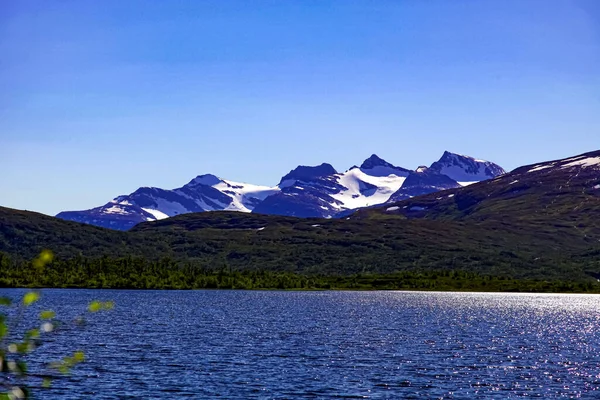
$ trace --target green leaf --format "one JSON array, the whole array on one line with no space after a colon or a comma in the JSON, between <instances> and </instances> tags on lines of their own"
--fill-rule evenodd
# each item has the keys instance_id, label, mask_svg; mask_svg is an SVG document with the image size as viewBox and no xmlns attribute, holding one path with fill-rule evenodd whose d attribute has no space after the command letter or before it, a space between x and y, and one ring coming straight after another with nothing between
<instances>
[{"instance_id":1,"label":"green leaf","mask_svg":"<svg viewBox=\"0 0 600 400\"><path fill-rule=\"evenodd\" d=\"M46 320L54 318L56 315L56 313L54 311L50 310L45 310L47 311L43 311L40 313L40 317L42 320Z\"/></svg>"},{"instance_id":2,"label":"green leaf","mask_svg":"<svg viewBox=\"0 0 600 400\"><path fill-rule=\"evenodd\" d=\"M27 372L27 366L26 362L22 361L18 361L17 364L17 368L19 369L19 373L22 375L26 374Z\"/></svg>"},{"instance_id":3,"label":"green leaf","mask_svg":"<svg viewBox=\"0 0 600 400\"><path fill-rule=\"evenodd\" d=\"M73 358L75 362L82 362L85 360L85 356L83 351L76 351L74 354Z\"/></svg>"},{"instance_id":4,"label":"green leaf","mask_svg":"<svg viewBox=\"0 0 600 400\"><path fill-rule=\"evenodd\" d=\"M63 358L63 365L69 368L76 364L76 363L73 357L70 357L68 356Z\"/></svg>"},{"instance_id":5,"label":"green leaf","mask_svg":"<svg viewBox=\"0 0 600 400\"><path fill-rule=\"evenodd\" d=\"M7 297L0 297L0 305L6 306L10 306L12 303L11 299Z\"/></svg>"},{"instance_id":6,"label":"green leaf","mask_svg":"<svg viewBox=\"0 0 600 400\"><path fill-rule=\"evenodd\" d=\"M4 338L7 334L8 332L8 328L4 321L0 321L0 339Z\"/></svg>"},{"instance_id":7,"label":"green leaf","mask_svg":"<svg viewBox=\"0 0 600 400\"><path fill-rule=\"evenodd\" d=\"M45 388L50 388L52 383L52 380L49 378L44 378L43 380L42 387Z\"/></svg>"},{"instance_id":8,"label":"green leaf","mask_svg":"<svg viewBox=\"0 0 600 400\"><path fill-rule=\"evenodd\" d=\"M18 344L17 346L17 350L19 353L24 354L29 352L33 350L34 348L33 344L28 341L24 341L24 342Z\"/></svg>"},{"instance_id":9,"label":"green leaf","mask_svg":"<svg viewBox=\"0 0 600 400\"><path fill-rule=\"evenodd\" d=\"M49 250L43 250L39 256L35 259L33 261L33 266L37 268L42 268L53 260L54 256L52 252Z\"/></svg>"},{"instance_id":10,"label":"green leaf","mask_svg":"<svg viewBox=\"0 0 600 400\"><path fill-rule=\"evenodd\" d=\"M88 309L91 312L96 312L101 310L102 308L102 303L98 301L93 301L89 304Z\"/></svg>"},{"instance_id":11,"label":"green leaf","mask_svg":"<svg viewBox=\"0 0 600 400\"><path fill-rule=\"evenodd\" d=\"M40 336L40 332L39 329L31 329L33 330L29 330L25 335L25 339L29 340L30 339L35 339L39 337Z\"/></svg>"},{"instance_id":12,"label":"green leaf","mask_svg":"<svg viewBox=\"0 0 600 400\"><path fill-rule=\"evenodd\" d=\"M109 301L103 302L95 300L96 301L93 301L89 304L88 309L91 312L97 312L103 310L110 310L114 308L114 303L113 301Z\"/></svg>"},{"instance_id":13,"label":"green leaf","mask_svg":"<svg viewBox=\"0 0 600 400\"><path fill-rule=\"evenodd\" d=\"M27 306L28 306L37 301L38 299L39 301L40 296L38 292L30 292L26 294L25 294L23 298L23 303Z\"/></svg>"}]
</instances>

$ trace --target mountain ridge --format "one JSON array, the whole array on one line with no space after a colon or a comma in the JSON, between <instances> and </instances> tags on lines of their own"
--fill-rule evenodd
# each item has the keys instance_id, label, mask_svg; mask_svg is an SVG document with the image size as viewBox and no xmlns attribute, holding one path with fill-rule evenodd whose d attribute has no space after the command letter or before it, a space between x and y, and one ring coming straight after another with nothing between
<instances>
[{"instance_id":1,"label":"mountain ridge","mask_svg":"<svg viewBox=\"0 0 600 400\"><path fill-rule=\"evenodd\" d=\"M153 187L142 187L128 195L118 196L102 206L80 211L63 211L56 215L60 218L120 230L127 230L139 223L167 218L186 213L224 210L304 217L319 217L332 218L350 210L382 204L392 199L396 200L463 185L443 174L445 168L455 174L462 171L461 177L470 178L469 183L505 172L502 168L493 163L445 151L441 159L432 164L433 170L415 177L418 172L394 165L373 154L358 167L354 166L344 172L338 172L331 164L325 163L315 166L298 166L282 177L278 185L271 187L230 181L211 174L199 175L181 187L170 190ZM411 184L403 189L406 179ZM491 174L482 174L480 169Z\"/></svg>"}]
</instances>

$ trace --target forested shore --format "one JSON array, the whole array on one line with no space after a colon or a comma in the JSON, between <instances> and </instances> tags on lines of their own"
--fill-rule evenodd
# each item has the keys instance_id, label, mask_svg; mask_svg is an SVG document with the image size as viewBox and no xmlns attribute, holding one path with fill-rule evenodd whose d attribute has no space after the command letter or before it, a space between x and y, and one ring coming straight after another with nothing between
<instances>
[{"instance_id":1,"label":"forested shore","mask_svg":"<svg viewBox=\"0 0 600 400\"><path fill-rule=\"evenodd\" d=\"M600 293L600 285L592 282L530 279L517 279L507 276L495 276L460 270L422 270L400 271L387 274L365 273L346 275L303 274L284 270L276 271L257 268L233 269L225 265L208 267L204 265L178 262L167 258L157 261L131 257L121 258L86 258L80 257L68 260L57 259L44 266L36 265L35 261L17 261L4 254L0 254L0 287L55 288L155 289L219 289L338 290L412 290L525 292Z\"/></svg>"}]
</instances>

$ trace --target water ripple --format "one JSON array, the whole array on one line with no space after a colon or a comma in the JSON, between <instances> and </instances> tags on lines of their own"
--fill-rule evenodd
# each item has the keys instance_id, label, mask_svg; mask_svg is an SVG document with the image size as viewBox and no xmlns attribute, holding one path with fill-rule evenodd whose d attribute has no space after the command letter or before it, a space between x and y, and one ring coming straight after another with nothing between
<instances>
[{"instance_id":1,"label":"water ripple","mask_svg":"<svg viewBox=\"0 0 600 400\"><path fill-rule=\"evenodd\" d=\"M87 362L77 367L70 376L58 377L49 391L35 390L36 398L60 399L94 398L98 399L154 397L179 398L323 398L327 399L446 398L568 397L600 398L600 296L389 292L146 291L45 290L43 299L45 308L51 308L66 319L74 317L89 300L98 298L115 300L117 307L109 314L96 314L83 330L65 330L57 333L34 354L56 360L75 347L86 351ZM23 292L18 290L2 290L15 298ZM32 359L32 371L41 368Z\"/></svg>"}]
</instances>

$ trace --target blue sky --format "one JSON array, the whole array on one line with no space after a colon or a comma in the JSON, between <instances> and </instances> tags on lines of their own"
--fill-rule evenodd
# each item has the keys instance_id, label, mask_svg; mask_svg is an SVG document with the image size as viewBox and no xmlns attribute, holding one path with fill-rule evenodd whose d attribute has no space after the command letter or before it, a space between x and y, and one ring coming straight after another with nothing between
<instances>
[{"instance_id":1,"label":"blue sky","mask_svg":"<svg viewBox=\"0 0 600 400\"><path fill-rule=\"evenodd\" d=\"M294 166L328 162L343 171L374 153L406 169L433 162L448 150L494 161L508 169L538 161L564 157L600 148L600 2L593 0L455 0L221 1L170 0L32 1L3 2L0 13L0 205L52 214L101 205L117 195L130 193L139 186L180 187L198 174L212 173L230 180L273 185Z\"/></svg>"}]
</instances>

